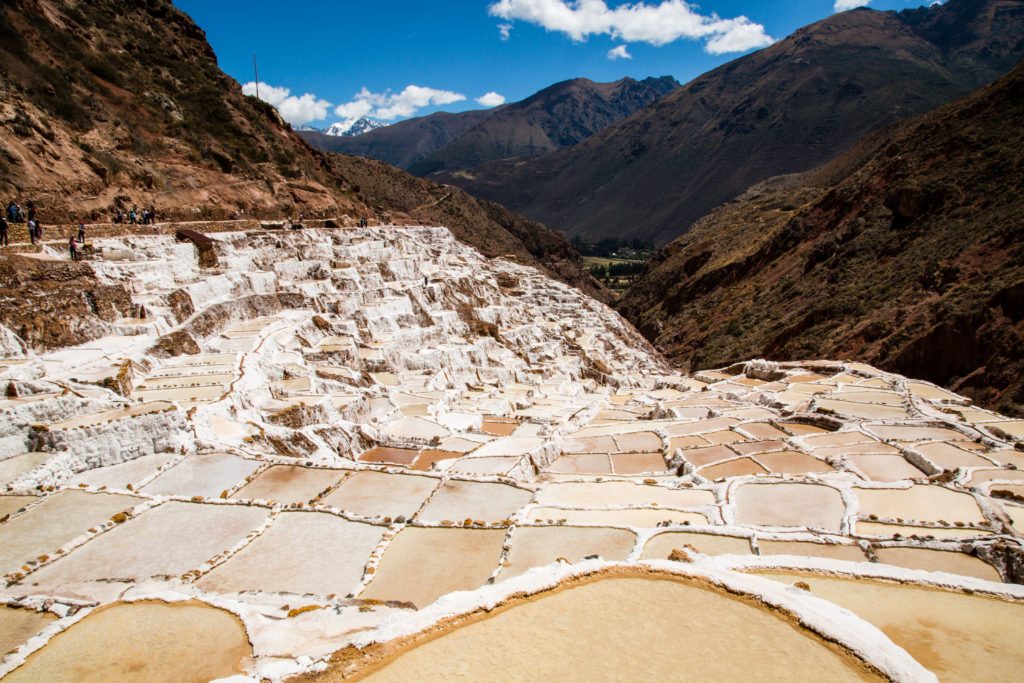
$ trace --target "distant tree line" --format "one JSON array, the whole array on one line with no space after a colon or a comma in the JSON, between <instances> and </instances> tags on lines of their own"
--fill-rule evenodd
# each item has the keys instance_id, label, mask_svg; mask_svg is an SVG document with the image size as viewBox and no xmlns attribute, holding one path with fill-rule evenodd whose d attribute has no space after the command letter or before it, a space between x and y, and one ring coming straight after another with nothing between
<instances>
[{"instance_id":1,"label":"distant tree line","mask_svg":"<svg viewBox=\"0 0 1024 683\"><path fill-rule=\"evenodd\" d=\"M654 244L637 239L628 240L617 238L605 238L595 242L591 242L578 235L572 238L571 243L583 256L608 257L643 260L647 260L654 251Z\"/></svg>"}]
</instances>

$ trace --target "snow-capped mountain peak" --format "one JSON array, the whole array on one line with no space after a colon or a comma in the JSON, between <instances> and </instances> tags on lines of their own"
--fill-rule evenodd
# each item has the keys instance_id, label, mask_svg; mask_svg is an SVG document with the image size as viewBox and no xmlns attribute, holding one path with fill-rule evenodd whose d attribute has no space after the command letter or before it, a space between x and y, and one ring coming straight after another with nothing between
<instances>
[{"instance_id":1,"label":"snow-capped mountain peak","mask_svg":"<svg viewBox=\"0 0 1024 683\"><path fill-rule=\"evenodd\" d=\"M330 136L353 136L360 135L369 131L389 125L385 122L365 116L352 118L337 122L322 130L323 133Z\"/></svg>"}]
</instances>

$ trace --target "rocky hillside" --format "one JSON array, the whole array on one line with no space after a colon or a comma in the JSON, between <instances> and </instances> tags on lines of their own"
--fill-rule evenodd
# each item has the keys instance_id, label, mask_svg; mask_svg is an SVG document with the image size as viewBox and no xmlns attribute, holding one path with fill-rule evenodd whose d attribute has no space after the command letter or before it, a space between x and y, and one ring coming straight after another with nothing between
<instances>
[{"instance_id":1,"label":"rocky hillside","mask_svg":"<svg viewBox=\"0 0 1024 683\"><path fill-rule=\"evenodd\" d=\"M590 284L574 251L555 233L496 207L360 160L334 160L304 143L269 105L242 94L239 84L221 71L202 30L168 0L100 0L86 3L69 0L11 0L0 7L0 196L38 204L43 223L105 219L118 207L155 205L162 219L305 216L418 218L461 225L460 237L471 244L513 255L598 293L596 283ZM440 193L449 195L445 203L433 207Z\"/></svg>"},{"instance_id":2,"label":"rocky hillside","mask_svg":"<svg viewBox=\"0 0 1024 683\"><path fill-rule=\"evenodd\" d=\"M715 69L647 108L575 146L528 162L498 162L474 169L472 176L451 179L473 194L492 199L565 232L590 238L629 236L664 244L686 231L694 221L757 182L781 174L807 171L835 158L864 135L900 119L922 114L968 93L1002 75L1024 56L1024 0L949 0L943 5L901 13L861 9L839 14L802 29L779 43Z\"/></svg>"},{"instance_id":3,"label":"rocky hillside","mask_svg":"<svg viewBox=\"0 0 1024 683\"><path fill-rule=\"evenodd\" d=\"M871 137L836 162L804 176L778 178L760 185L696 223L691 231L659 252L646 275L623 297L619 309L676 362L692 368L706 368L757 355L769 358L834 357L860 360L908 375L937 382L1008 413L1024 415L1024 125L1024 64L998 82L965 99Z\"/></svg>"},{"instance_id":4,"label":"rocky hillside","mask_svg":"<svg viewBox=\"0 0 1024 683\"><path fill-rule=\"evenodd\" d=\"M492 110L474 110L460 113L438 112L426 116L409 119L353 137L339 137L311 131L300 131L299 135L311 145L320 150L376 159L397 167L406 169L468 131L492 114Z\"/></svg>"},{"instance_id":5,"label":"rocky hillside","mask_svg":"<svg viewBox=\"0 0 1024 683\"><path fill-rule=\"evenodd\" d=\"M627 78L609 83L596 83L588 79L580 78L555 84L524 100L499 109L477 126L410 168L416 175L433 175L447 179L487 162L502 159L538 157L574 145L668 94L680 86L671 76L638 80Z\"/></svg>"}]
</instances>

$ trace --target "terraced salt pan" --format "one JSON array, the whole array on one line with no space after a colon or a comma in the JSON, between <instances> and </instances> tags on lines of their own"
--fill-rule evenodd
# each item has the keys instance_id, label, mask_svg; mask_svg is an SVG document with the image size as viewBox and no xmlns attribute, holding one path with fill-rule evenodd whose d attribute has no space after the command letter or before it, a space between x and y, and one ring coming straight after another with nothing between
<instances>
[{"instance_id":1,"label":"terraced salt pan","mask_svg":"<svg viewBox=\"0 0 1024 683\"><path fill-rule=\"evenodd\" d=\"M419 451L415 449L386 447L384 446L377 446L363 453L359 457L359 461L374 463L393 464L407 466L411 465L417 458Z\"/></svg>"},{"instance_id":2,"label":"terraced salt pan","mask_svg":"<svg viewBox=\"0 0 1024 683\"><path fill-rule=\"evenodd\" d=\"M774 527L806 527L824 529L830 531L839 531L846 508L839 492L832 488L820 485L796 483L779 483L775 484L745 484L738 487L732 495L735 506L735 517L737 524Z\"/></svg>"},{"instance_id":3,"label":"terraced salt pan","mask_svg":"<svg viewBox=\"0 0 1024 683\"><path fill-rule=\"evenodd\" d=\"M864 552L858 545L834 544L794 541L758 539L759 555L789 555L811 557L818 557L856 562L866 562L868 559Z\"/></svg>"},{"instance_id":4,"label":"terraced salt pan","mask_svg":"<svg viewBox=\"0 0 1024 683\"><path fill-rule=\"evenodd\" d=\"M0 519L13 514L30 504L36 502L41 499L34 496L0 496Z\"/></svg>"},{"instance_id":5,"label":"terraced salt pan","mask_svg":"<svg viewBox=\"0 0 1024 683\"><path fill-rule=\"evenodd\" d=\"M172 409L173 405L165 401L156 401L151 403L120 408L72 417L49 425L49 430L66 430L98 425L103 423Z\"/></svg>"},{"instance_id":6,"label":"terraced salt pan","mask_svg":"<svg viewBox=\"0 0 1024 683\"><path fill-rule=\"evenodd\" d=\"M931 536L940 539L953 538L970 538L991 535L993 532L963 527L927 527L880 523L863 520L857 520L856 525L856 533L861 536L877 536L891 539L897 533L908 539L911 536L918 536L924 538Z\"/></svg>"},{"instance_id":7,"label":"terraced salt pan","mask_svg":"<svg viewBox=\"0 0 1024 683\"><path fill-rule=\"evenodd\" d=\"M673 550L680 549L690 546L702 553L708 555L738 554L745 555L752 552L749 540L743 537L738 537L692 532L674 532L661 533L654 536L649 540L643 550L642 559L667 559Z\"/></svg>"},{"instance_id":8,"label":"terraced salt pan","mask_svg":"<svg viewBox=\"0 0 1024 683\"><path fill-rule=\"evenodd\" d=\"M221 593L251 590L326 595L348 595L357 589L368 557L381 540L386 528L348 521L331 514L308 512L283 512L273 523L268 530L197 582L200 588Z\"/></svg>"},{"instance_id":9,"label":"terraced salt pan","mask_svg":"<svg viewBox=\"0 0 1024 683\"><path fill-rule=\"evenodd\" d=\"M667 523L704 525L709 521L704 515L694 512L684 512L666 508L636 508L620 510L594 509L571 509L551 507L538 507L528 510L524 520L530 523L545 522L549 520L575 524L614 526L625 526L641 528L653 528Z\"/></svg>"},{"instance_id":10,"label":"terraced salt pan","mask_svg":"<svg viewBox=\"0 0 1024 683\"><path fill-rule=\"evenodd\" d=\"M1024 604L987 597L910 585L866 580L851 580L805 574L764 573L766 577L790 584L799 581L809 585L811 594L850 610L883 631L889 638L944 681L1017 681L1024 662Z\"/></svg>"},{"instance_id":11,"label":"terraced salt pan","mask_svg":"<svg viewBox=\"0 0 1024 683\"><path fill-rule=\"evenodd\" d=\"M47 612L39 612L32 609L16 609L8 607L0 607L0 658L24 644L27 640L40 632L57 618L54 614Z\"/></svg>"},{"instance_id":12,"label":"terraced salt pan","mask_svg":"<svg viewBox=\"0 0 1024 683\"><path fill-rule=\"evenodd\" d=\"M230 497L236 499L271 500L286 504L307 503L338 482L345 474L343 470L322 469L283 465L277 465L266 469Z\"/></svg>"},{"instance_id":13,"label":"terraced salt pan","mask_svg":"<svg viewBox=\"0 0 1024 683\"><path fill-rule=\"evenodd\" d=\"M715 504L714 494L710 491L694 489L672 489L629 482L585 483L570 482L549 485L538 494L537 499L538 504L551 506L588 507L659 506L683 508Z\"/></svg>"},{"instance_id":14,"label":"terraced salt pan","mask_svg":"<svg viewBox=\"0 0 1024 683\"><path fill-rule=\"evenodd\" d=\"M260 462L224 453L191 455L161 474L141 490L145 493L155 495L218 497L222 491L231 489L240 483L260 466Z\"/></svg>"},{"instance_id":15,"label":"terraced salt pan","mask_svg":"<svg viewBox=\"0 0 1024 683\"><path fill-rule=\"evenodd\" d=\"M4 486L12 482L22 474L30 471L41 465L53 455L52 453L42 452L31 452L14 456L0 461L0 487Z\"/></svg>"},{"instance_id":16,"label":"terraced salt pan","mask_svg":"<svg viewBox=\"0 0 1024 683\"><path fill-rule=\"evenodd\" d=\"M561 456L549 465L545 471L553 473L568 474L591 474L595 475L612 473L610 457L603 453L582 453Z\"/></svg>"},{"instance_id":17,"label":"terraced salt pan","mask_svg":"<svg viewBox=\"0 0 1024 683\"><path fill-rule=\"evenodd\" d=\"M426 476L413 476L370 471L360 471L352 474L345 479L340 486L320 501L322 505L334 507L365 517L410 517L418 511L423 503L439 484L439 479Z\"/></svg>"},{"instance_id":18,"label":"terraced salt pan","mask_svg":"<svg viewBox=\"0 0 1024 683\"><path fill-rule=\"evenodd\" d=\"M466 519L490 522L497 522L511 517L515 512L528 503L533 496L532 492L501 484L469 482L451 480L436 491L417 517L420 522L462 521Z\"/></svg>"},{"instance_id":19,"label":"terraced salt pan","mask_svg":"<svg viewBox=\"0 0 1024 683\"><path fill-rule=\"evenodd\" d=\"M928 571L939 571L973 577L1001 583L1002 578L996 569L979 559L964 553L918 548L887 547L875 549L875 553L880 562L897 566Z\"/></svg>"},{"instance_id":20,"label":"terraced salt pan","mask_svg":"<svg viewBox=\"0 0 1024 683\"><path fill-rule=\"evenodd\" d=\"M83 484L99 487L104 486L112 488L126 488L130 485L135 486L151 476L160 468L175 460L178 456L172 453L158 453L144 456L115 465L83 471L69 480L69 486L77 486Z\"/></svg>"},{"instance_id":21,"label":"terraced salt pan","mask_svg":"<svg viewBox=\"0 0 1024 683\"><path fill-rule=\"evenodd\" d=\"M756 674L766 680L815 680L848 681L874 679L860 665L828 647L781 616L714 589L678 581L638 578L609 578L545 594L492 613L488 617L450 631L407 650L364 678L369 681L411 681L488 680L498 672L504 681L568 680L666 680L729 681L750 678L752 662L756 662ZM703 623L714 614L714 628L693 628L694 623ZM524 639L523 634L541 635Z\"/></svg>"},{"instance_id":22,"label":"terraced salt pan","mask_svg":"<svg viewBox=\"0 0 1024 683\"><path fill-rule=\"evenodd\" d=\"M229 612L193 602L172 604L157 602L127 603L99 609L54 638L47 646L31 655L24 664L4 678L5 682L85 683L175 681L186 683L200 683L241 673L252 652L242 623Z\"/></svg>"},{"instance_id":23,"label":"terraced salt pan","mask_svg":"<svg viewBox=\"0 0 1024 683\"><path fill-rule=\"evenodd\" d=\"M614 561L625 560L634 547L636 537L633 532L622 529L582 527L519 527L513 532L509 554L496 581L503 581L519 575L531 568L546 565L559 560L564 560L573 563L591 556L598 556L605 560Z\"/></svg>"},{"instance_id":24,"label":"terraced salt pan","mask_svg":"<svg viewBox=\"0 0 1024 683\"><path fill-rule=\"evenodd\" d=\"M968 524L985 522L977 503L970 494L953 491L937 486L916 485L906 489L856 489L855 492L860 503L859 515L865 517L873 514L883 518L924 522L938 522L942 520L952 523L960 522Z\"/></svg>"},{"instance_id":25,"label":"terraced salt pan","mask_svg":"<svg viewBox=\"0 0 1024 683\"><path fill-rule=\"evenodd\" d=\"M372 581L358 597L365 599L408 601L421 608L447 593L458 590L471 590L483 585L498 566L506 531L494 529L428 528L407 527L398 533L385 550Z\"/></svg>"},{"instance_id":26,"label":"terraced salt pan","mask_svg":"<svg viewBox=\"0 0 1024 683\"><path fill-rule=\"evenodd\" d=\"M507 473L520 462L520 458L516 457L468 457L460 460L447 468L447 472L454 474L481 476L503 475Z\"/></svg>"},{"instance_id":27,"label":"terraced salt pan","mask_svg":"<svg viewBox=\"0 0 1024 683\"><path fill-rule=\"evenodd\" d=\"M201 565L218 554L231 548L262 523L268 515L268 509L235 505L208 505L178 502L169 502L148 511L103 534L60 559L43 567L25 580L25 585L44 590L76 594L82 584L106 579L139 580L155 576L178 576Z\"/></svg>"},{"instance_id":28,"label":"terraced salt pan","mask_svg":"<svg viewBox=\"0 0 1024 683\"><path fill-rule=\"evenodd\" d=\"M0 525L0 572L8 572L18 568L25 562L49 554L83 534L90 528L107 521L115 514L135 506L141 500L131 496L100 493L94 494L78 491L65 491L48 497L24 513Z\"/></svg>"},{"instance_id":29,"label":"terraced salt pan","mask_svg":"<svg viewBox=\"0 0 1024 683\"><path fill-rule=\"evenodd\" d=\"M897 455L851 455L847 458L853 465L867 476L871 481L890 482L925 478L925 473L920 470L902 457Z\"/></svg>"},{"instance_id":30,"label":"terraced salt pan","mask_svg":"<svg viewBox=\"0 0 1024 683\"><path fill-rule=\"evenodd\" d=\"M991 461L976 454L964 450L949 443L939 442L919 445L915 445L914 449L944 470L953 470L959 467L988 467L992 465Z\"/></svg>"}]
</instances>

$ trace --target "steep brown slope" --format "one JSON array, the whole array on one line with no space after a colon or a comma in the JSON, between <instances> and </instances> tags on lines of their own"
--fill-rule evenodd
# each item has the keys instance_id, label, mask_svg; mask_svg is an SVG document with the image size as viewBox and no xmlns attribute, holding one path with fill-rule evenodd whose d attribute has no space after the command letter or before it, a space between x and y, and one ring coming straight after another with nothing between
<instances>
[{"instance_id":1,"label":"steep brown slope","mask_svg":"<svg viewBox=\"0 0 1024 683\"><path fill-rule=\"evenodd\" d=\"M439 112L426 116L409 119L356 136L331 136L313 131L300 131L299 135L311 145L320 150L376 159L406 170L414 164L470 130L492 114L494 110L475 110L459 113Z\"/></svg>"},{"instance_id":2,"label":"steep brown slope","mask_svg":"<svg viewBox=\"0 0 1024 683\"><path fill-rule=\"evenodd\" d=\"M1024 0L950 0L942 6L902 13L859 10L838 14L798 31L779 43L715 69L661 100L575 146L531 161L499 162L474 169L472 177L452 179L476 196L490 198L569 234L589 237L624 236L665 243L684 232L695 220L760 180L782 174L805 171L831 160L864 135L897 120L926 112L967 93L1007 72L1024 54Z\"/></svg>"},{"instance_id":3,"label":"steep brown slope","mask_svg":"<svg viewBox=\"0 0 1024 683\"><path fill-rule=\"evenodd\" d=\"M438 178L449 180L458 172L468 170L486 162L500 159L536 157L574 145L664 96L680 86L671 76L639 80L628 78L609 83L598 83L582 78L556 83L523 100L501 108L475 127L411 167L410 171L418 175L436 174Z\"/></svg>"},{"instance_id":4,"label":"steep brown slope","mask_svg":"<svg viewBox=\"0 0 1024 683\"><path fill-rule=\"evenodd\" d=\"M968 98L869 138L836 162L803 177L783 177L762 184L696 223L691 231L659 252L646 275L621 299L620 310L677 363L699 369L753 356L781 359L820 357L857 359L910 376L941 383L1010 414L1024 413L1024 64L1003 79Z\"/></svg>"},{"instance_id":5,"label":"steep brown slope","mask_svg":"<svg viewBox=\"0 0 1024 683\"><path fill-rule=\"evenodd\" d=\"M167 0L92 0L10 0L0 5L0 196L38 204L43 223L108 218L116 207L155 206L161 219L309 216L375 217L387 212L400 220L404 211L432 203L446 190L362 160L335 161L304 143L269 105L243 95L237 82L221 72L203 31ZM460 220L459 237L471 245L513 254L525 262L541 264L558 277L584 285L599 295L598 286L587 278L577 255L562 238L540 225L458 193L452 193L444 210L429 214L437 220Z\"/></svg>"}]
</instances>

